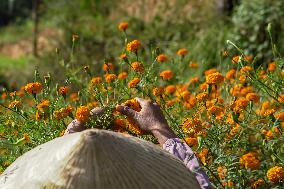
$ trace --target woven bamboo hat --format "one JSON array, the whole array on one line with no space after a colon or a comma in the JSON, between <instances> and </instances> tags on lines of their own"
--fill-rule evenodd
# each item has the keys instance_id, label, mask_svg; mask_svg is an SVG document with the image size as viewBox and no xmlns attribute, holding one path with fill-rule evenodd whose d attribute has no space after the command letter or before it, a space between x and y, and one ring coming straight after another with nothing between
<instances>
[{"instance_id":1,"label":"woven bamboo hat","mask_svg":"<svg viewBox=\"0 0 284 189\"><path fill-rule=\"evenodd\" d=\"M170 188L179 189L195 189L200 188L195 178L184 165L182 162L170 154L151 143L138 138L123 134L102 130L91 129L85 131L64 136L53 140L39 146L21 156L11 165L10 165L0 177L0 188L3 189L99 189L164 189Z\"/></svg>"}]
</instances>

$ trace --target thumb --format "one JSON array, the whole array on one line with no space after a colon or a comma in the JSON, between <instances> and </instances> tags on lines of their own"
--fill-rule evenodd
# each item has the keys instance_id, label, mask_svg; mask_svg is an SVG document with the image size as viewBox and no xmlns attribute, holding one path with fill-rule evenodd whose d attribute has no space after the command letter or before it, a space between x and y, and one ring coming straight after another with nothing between
<instances>
[{"instance_id":1,"label":"thumb","mask_svg":"<svg viewBox=\"0 0 284 189\"><path fill-rule=\"evenodd\" d=\"M118 105L117 104L116 109L117 111L129 117L130 118L135 119L136 115L137 117L137 112L134 110L126 106Z\"/></svg>"}]
</instances>

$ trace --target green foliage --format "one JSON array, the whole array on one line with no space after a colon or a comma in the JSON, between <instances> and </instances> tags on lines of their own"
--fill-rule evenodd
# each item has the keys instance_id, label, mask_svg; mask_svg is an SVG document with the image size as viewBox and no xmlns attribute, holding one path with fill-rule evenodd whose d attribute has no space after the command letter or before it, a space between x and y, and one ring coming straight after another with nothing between
<instances>
[{"instance_id":1,"label":"green foliage","mask_svg":"<svg viewBox=\"0 0 284 189\"><path fill-rule=\"evenodd\" d=\"M233 23L233 31L231 37L236 43L241 45L244 50L245 54L256 56L261 62L259 63L266 63L271 60L272 56L272 49L270 45L270 41L269 36L266 30L268 23L272 23L273 41L277 42L276 46L279 46L283 49L279 44L281 44L281 40L283 37L283 32L284 30L283 25L284 15L283 11L284 7L284 1L258 0L251 0L249 1L242 1L241 5L237 8L234 14L232 19Z\"/></svg>"}]
</instances>

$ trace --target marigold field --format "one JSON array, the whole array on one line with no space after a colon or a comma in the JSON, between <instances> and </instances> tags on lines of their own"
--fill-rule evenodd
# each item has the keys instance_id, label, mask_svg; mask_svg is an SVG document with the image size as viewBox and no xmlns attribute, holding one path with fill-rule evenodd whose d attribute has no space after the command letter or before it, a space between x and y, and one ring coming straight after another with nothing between
<instances>
[{"instance_id":1,"label":"marigold field","mask_svg":"<svg viewBox=\"0 0 284 189\"><path fill-rule=\"evenodd\" d=\"M71 57L77 51L72 51L70 57L62 61L59 51L54 64L60 64L65 68L66 78L65 84L58 84L55 76L48 74L41 76L38 70L35 71L34 80L15 91L3 91L1 95L0 130L0 172L4 171L16 158L36 146L63 135L64 131L71 120L76 118L90 128L106 129L130 134L157 143L153 137L142 132L136 124L114 111L115 106L122 103L140 112L140 106L133 98L138 97L149 99L160 104L170 126L196 153L209 176L213 185L217 188L284 188L284 105L284 61L274 48L274 57L272 62L261 64L266 66L261 66L255 63L257 58L250 54L244 54L242 50L229 40L228 45L234 47L237 51L224 50L220 56L220 61L215 68L208 69L200 76L196 75L202 64L188 58L191 51L185 47L178 47L175 52L157 47L147 49L143 42L128 35L127 30L131 24L123 22L118 27L122 34L121 40L124 45L120 46L121 53L113 63L102 60L100 66L94 67L87 64L83 67L78 67ZM95 107L105 107L106 112L102 117L95 119L90 119L90 110ZM73 46L78 45L80 36L73 35Z\"/></svg>"}]
</instances>

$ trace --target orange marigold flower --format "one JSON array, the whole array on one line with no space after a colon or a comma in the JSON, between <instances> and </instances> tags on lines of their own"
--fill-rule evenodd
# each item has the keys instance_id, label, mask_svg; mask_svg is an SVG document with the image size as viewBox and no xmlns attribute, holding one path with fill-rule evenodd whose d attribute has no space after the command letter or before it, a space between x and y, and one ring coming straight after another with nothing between
<instances>
[{"instance_id":1,"label":"orange marigold flower","mask_svg":"<svg viewBox=\"0 0 284 189\"><path fill-rule=\"evenodd\" d=\"M281 122L284 122L284 112L280 112L280 113L274 115L276 119L277 119Z\"/></svg>"},{"instance_id":2,"label":"orange marigold flower","mask_svg":"<svg viewBox=\"0 0 284 189\"><path fill-rule=\"evenodd\" d=\"M40 112L45 112L49 106L50 105L50 101L48 100L42 100L41 103L40 102L37 106L38 110L42 111Z\"/></svg>"},{"instance_id":3,"label":"orange marigold flower","mask_svg":"<svg viewBox=\"0 0 284 189\"><path fill-rule=\"evenodd\" d=\"M164 54L161 54L157 56L157 61L160 62L164 62L168 61L168 57Z\"/></svg>"},{"instance_id":4,"label":"orange marigold flower","mask_svg":"<svg viewBox=\"0 0 284 189\"><path fill-rule=\"evenodd\" d=\"M138 49L141 48L141 44L140 41L136 40L134 40L130 42L127 44L127 51L133 52L137 52Z\"/></svg>"},{"instance_id":5,"label":"orange marigold flower","mask_svg":"<svg viewBox=\"0 0 284 189\"><path fill-rule=\"evenodd\" d=\"M217 69L215 68L211 68L213 69L206 70L204 73L205 76L212 74L217 72Z\"/></svg>"},{"instance_id":6,"label":"orange marigold flower","mask_svg":"<svg viewBox=\"0 0 284 189\"><path fill-rule=\"evenodd\" d=\"M90 116L90 109L86 106L81 106L77 109L76 114L76 118L79 122L83 122L83 123L89 120Z\"/></svg>"},{"instance_id":7,"label":"orange marigold flower","mask_svg":"<svg viewBox=\"0 0 284 189\"><path fill-rule=\"evenodd\" d=\"M271 72L274 72L276 70L276 66L275 62L271 62L273 63L268 64L268 66L267 70Z\"/></svg>"},{"instance_id":8,"label":"orange marigold flower","mask_svg":"<svg viewBox=\"0 0 284 189\"><path fill-rule=\"evenodd\" d=\"M64 95L66 95L68 93L69 89L67 86L63 86L58 89L59 94Z\"/></svg>"},{"instance_id":9,"label":"orange marigold flower","mask_svg":"<svg viewBox=\"0 0 284 189\"><path fill-rule=\"evenodd\" d=\"M217 169L218 175L221 180L224 180L227 175L227 168L224 166L219 166Z\"/></svg>"},{"instance_id":10,"label":"orange marigold flower","mask_svg":"<svg viewBox=\"0 0 284 189\"><path fill-rule=\"evenodd\" d=\"M268 170L266 175L268 179L271 183L276 184L284 181L284 168L280 166L275 166L273 167Z\"/></svg>"},{"instance_id":11,"label":"orange marigold flower","mask_svg":"<svg viewBox=\"0 0 284 189\"><path fill-rule=\"evenodd\" d=\"M200 82L199 81L199 77L194 77L190 79L189 83L192 84Z\"/></svg>"},{"instance_id":12,"label":"orange marigold flower","mask_svg":"<svg viewBox=\"0 0 284 189\"><path fill-rule=\"evenodd\" d=\"M203 148L199 154L198 155L199 158L204 165L206 162L206 158L208 154L209 150L208 148Z\"/></svg>"},{"instance_id":13,"label":"orange marigold flower","mask_svg":"<svg viewBox=\"0 0 284 189\"><path fill-rule=\"evenodd\" d=\"M114 69L114 65L111 63L104 63L103 68L104 72L105 71L113 70Z\"/></svg>"},{"instance_id":14,"label":"orange marigold flower","mask_svg":"<svg viewBox=\"0 0 284 189\"><path fill-rule=\"evenodd\" d=\"M153 95L157 97L157 96L161 96L163 94L164 90L164 88L162 87L157 88L159 87L155 87L152 91Z\"/></svg>"},{"instance_id":15,"label":"orange marigold flower","mask_svg":"<svg viewBox=\"0 0 284 189\"><path fill-rule=\"evenodd\" d=\"M120 58L123 60L125 60L127 57L128 56L124 53L120 55Z\"/></svg>"},{"instance_id":16,"label":"orange marigold flower","mask_svg":"<svg viewBox=\"0 0 284 189\"><path fill-rule=\"evenodd\" d=\"M236 70L234 69L232 69L226 73L226 79L234 79L236 74Z\"/></svg>"},{"instance_id":17,"label":"orange marigold flower","mask_svg":"<svg viewBox=\"0 0 284 189\"><path fill-rule=\"evenodd\" d=\"M176 87L173 85L169 85L165 88L165 92L168 94L172 94L176 91Z\"/></svg>"},{"instance_id":18,"label":"orange marigold flower","mask_svg":"<svg viewBox=\"0 0 284 189\"><path fill-rule=\"evenodd\" d=\"M121 72L123 73L119 73L118 78L119 80L123 80L127 78L128 74L127 72Z\"/></svg>"},{"instance_id":19,"label":"orange marigold flower","mask_svg":"<svg viewBox=\"0 0 284 189\"><path fill-rule=\"evenodd\" d=\"M102 83L103 82L102 77L93 77L91 80L92 85L96 85Z\"/></svg>"},{"instance_id":20,"label":"orange marigold flower","mask_svg":"<svg viewBox=\"0 0 284 189\"><path fill-rule=\"evenodd\" d=\"M26 144L27 143L31 144L32 143L30 138L28 134L26 133L23 134Z\"/></svg>"},{"instance_id":21,"label":"orange marigold flower","mask_svg":"<svg viewBox=\"0 0 284 189\"><path fill-rule=\"evenodd\" d=\"M255 93L249 93L246 95L246 99L250 101L252 101L256 103L259 102L260 97Z\"/></svg>"},{"instance_id":22,"label":"orange marigold flower","mask_svg":"<svg viewBox=\"0 0 284 189\"><path fill-rule=\"evenodd\" d=\"M243 98L238 98L240 99L237 99L235 103L237 107L242 108L242 109L246 108L247 104L248 106L249 101L247 99Z\"/></svg>"},{"instance_id":23,"label":"orange marigold flower","mask_svg":"<svg viewBox=\"0 0 284 189\"><path fill-rule=\"evenodd\" d=\"M118 29L124 31L128 28L129 25L128 22L121 22L120 24L119 22Z\"/></svg>"},{"instance_id":24,"label":"orange marigold flower","mask_svg":"<svg viewBox=\"0 0 284 189\"><path fill-rule=\"evenodd\" d=\"M246 73L251 71L254 69L250 66L245 66L241 68L240 72L242 73Z\"/></svg>"},{"instance_id":25,"label":"orange marigold flower","mask_svg":"<svg viewBox=\"0 0 284 189\"><path fill-rule=\"evenodd\" d=\"M144 68L143 64L137 61L135 63L134 61L131 65L131 67L134 71L142 73L144 72Z\"/></svg>"},{"instance_id":26,"label":"orange marigold flower","mask_svg":"<svg viewBox=\"0 0 284 189\"><path fill-rule=\"evenodd\" d=\"M196 146L198 143L197 138L193 137L187 137L186 139L185 137L185 142L190 146Z\"/></svg>"},{"instance_id":27,"label":"orange marigold flower","mask_svg":"<svg viewBox=\"0 0 284 189\"><path fill-rule=\"evenodd\" d=\"M265 184L265 181L263 179L259 179L255 181L251 184L251 188L253 189L257 189Z\"/></svg>"},{"instance_id":28,"label":"orange marigold flower","mask_svg":"<svg viewBox=\"0 0 284 189\"><path fill-rule=\"evenodd\" d=\"M198 68L200 66L196 63L190 63L189 66L191 68Z\"/></svg>"},{"instance_id":29,"label":"orange marigold flower","mask_svg":"<svg viewBox=\"0 0 284 189\"><path fill-rule=\"evenodd\" d=\"M109 83L115 81L117 78L118 77L114 74L106 74L105 77L106 82Z\"/></svg>"},{"instance_id":30,"label":"orange marigold flower","mask_svg":"<svg viewBox=\"0 0 284 189\"><path fill-rule=\"evenodd\" d=\"M178 50L177 53L179 55L183 57L188 53L188 50L184 48L182 48Z\"/></svg>"},{"instance_id":31,"label":"orange marigold flower","mask_svg":"<svg viewBox=\"0 0 284 189\"><path fill-rule=\"evenodd\" d=\"M216 105L212 106L209 108L208 107L208 111L212 114L217 115L223 112L224 110L224 108L219 106L214 106Z\"/></svg>"},{"instance_id":32,"label":"orange marigold flower","mask_svg":"<svg viewBox=\"0 0 284 189\"><path fill-rule=\"evenodd\" d=\"M65 107L67 108L62 108L58 110L55 110L53 113L54 118L58 120L64 119L65 118L71 114L73 110L74 109L70 106Z\"/></svg>"},{"instance_id":33,"label":"orange marigold flower","mask_svg":"<svg viewBox=\"0 0 284 189\"><path fill-rule=\"evenodd\" d=\"M141 107L139 102L135 99L131 99L129 100L128 100L125 102L124 103L125 106L129 107L134 110L138 112L140 112L142 108Z\"/></svg>"},{"instance_id":34,"label":"orange marigold flower","mask_svg":"<svg viewBox=\"0 0 284 189\"><path fill-rule=\"evenodd\" d=\"M162 72L161 71L160 75L163 79L164 80L170 80L173 76L173 72L170 70L166 70Z\"/></svg>"},{"instance_id":35,"label":"orange marigold flower","mask_svg":"<svg viewBox=\"0 0 284 189\"><path fill-rule=\"evenodd\" d=\"M224 78L224 76L218 72L214 73L213 73L206 76L206 83L209 84L215 84L213 85L221 84L223 82Z\"/></svg>"},{"instance_id":36,"label":"orange marigold flower","mask_svg":"<svg viewBox=\"0 0 284 189\"><path fill-rule=\"evenodd\" d=\"M277 110L274 109L268 109L264 112L264 116L268 116L272 114Z\"/></svg>"},{"instance_id":37,"label":"orange marigold flower","mask_svg":"<svg viewBox=\"0 0 284 189\"><path fill-rule=\"evenodd\" d=\"M234 56L232 59L232 63L236 64L237 63L241 60L241 56L237 55L239 56ZM251 61L253 57L251 56L245 56L243 57L246 62L250 62Z\"/></svg>"},{"instance_id":38,"label":"orange marigold flower","mask_svg":"<svg viewBox=\"0 0 284 189\"><path fill-rule=\"evenodd\" d=\"M256 156L256 153L250 152L246 154L244 154L244 155L240 157L240 164L247 169L251 169L253 170L258 168L260 164L260 162Z\"/></svg>"},{"instance_id":39,"label":"orange marigold flower","mask_svg":"<svg viewBox=\"0 0 284 189\"><path fill-rule=\"evenodd\" d=\"M75 102L75 101L79 101L78 93L71 93L70 95L70 99Z\"/></svg>"},{"instance_id":40,"label":"orange marigold flower","mask_svg":"<svg viewBox=\"0 0 284 189\"><path fill-rule=\"evenodd\" d=\"M200 93L196 95L196 98L198 102L202 102L206 100L208 98L208 94L205 92L201 93Z\"/></svg>"},{"instance_id":41,"label":"orange marigold flower","mask_svg":"<svg viewBox=\"0 0 284 189\"><path fill-rule=\"evenodd\" d=\"M202 90L206 90L208 88L208 84L206 82L201 84L200 84L199 88Z\"/></svg>"},{"instance_id":42,"label":"orange marigold flower","mask_svg":"<svg viewBox=\"0 0 284 189\"><path fill-rule=\"evenodd\" d=\"M10 103L8 107L11 108L18 109L22 107L22 102L17 100L14 100L14 101Z\"/></svg>"},{"instance_id":43,"label":"orange marigold flower","mask_svg":"<svg viewBox=\"0 0 284 189\"><path fill-rule=\"evenodd\" d=\"M74 42L79 39L79 35L75 34L73 34L72 37L72 41Z\"/></svg>"},{"instance_id":44,"label":"orange marigold flower","mask_svg":"<svg viewBox=\"0 0 284 189\"><path fill-rule=\"evenodd\" d=\"M140 79L139 78L136 78L132 79L130 82L129 80L128 87L131 88L135 88L138 84L140 81Z\"/></svg>"},{"instance_id":45,"label":"orange marigold flower","mask_svg":"<svg viewBox=\"0 0 284 189\"><path fill-rule=\"evenodd\" d=\"M32 94L36 94L41 92L42 88L42 84L38 82L33 82L35 83L29 83L25 86L25 90L29 93Z\"/></svg>"},{"instance_id":46,"label":"orange marigold flower","mask_svg":"<svg viewBox=\"0 0 284 189\"><path fill-rule=\"evenodd\" d=\"M278 97L278 101L280 102L284 102L284 93L282 94Z\"/></svg>"}]
</instances>

